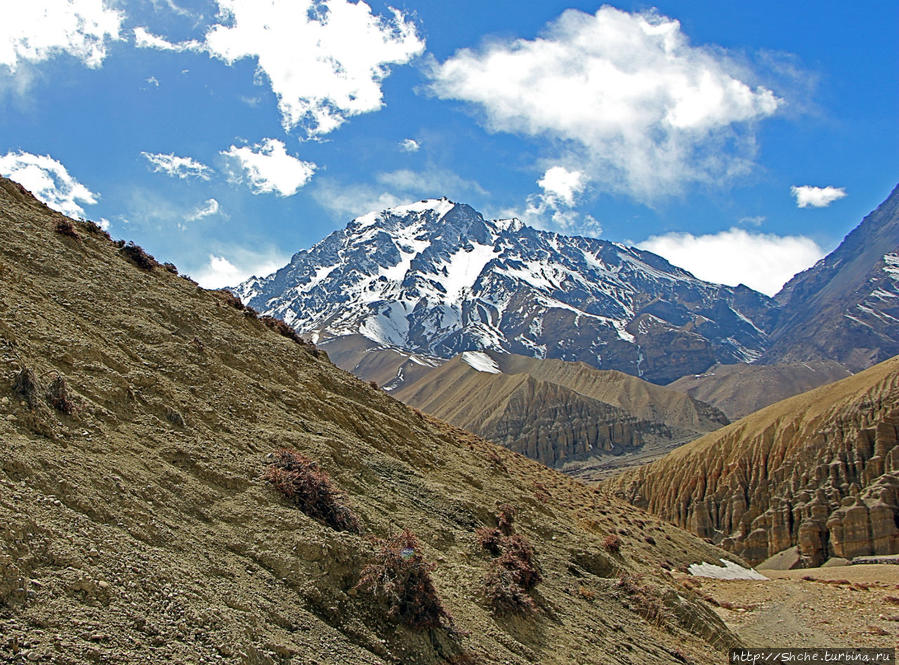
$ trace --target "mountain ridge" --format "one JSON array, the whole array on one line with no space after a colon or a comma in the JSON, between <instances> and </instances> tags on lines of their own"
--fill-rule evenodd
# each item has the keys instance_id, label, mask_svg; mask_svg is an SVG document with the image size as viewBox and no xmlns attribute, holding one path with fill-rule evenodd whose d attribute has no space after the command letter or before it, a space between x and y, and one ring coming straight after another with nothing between
<instances>
[{"instance_id":1,"label":"mountain ridge","mask_svg":"<svg viewBox=\"0 0 899 665\"><path fill-rule=\"evenodd\" d=\"M540 231L515 220L486 220L470 206L441 199L431 199L358 217L308 250L295 253L288 265L268 277L248 280L233 290L248 305L281 318L315 340L357 333L386 345L445 358L467 350L478 349L587 362L600 369L617 369L661 384L718 362L748 361L761 356L775 301L744 286L730 287L707 283L653 253L602 240Z\"/></svg>"}]
</instances>

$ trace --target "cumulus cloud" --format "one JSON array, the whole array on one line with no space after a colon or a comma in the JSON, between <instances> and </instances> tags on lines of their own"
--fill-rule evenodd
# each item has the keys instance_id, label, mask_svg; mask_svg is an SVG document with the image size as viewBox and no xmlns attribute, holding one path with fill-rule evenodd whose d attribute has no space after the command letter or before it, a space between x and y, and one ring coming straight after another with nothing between
<instances>
[{"instance_id":1,"label":"cumulus cloud","mask_svg":"<svg viewBox=\"0 0 899 665\"><path fill-rule=\"evenodd\" d=\"M827 207L833 202L839 199L844 198L847 194L844 188L839 188L831 186L820 187L812 186L791 186L791 192L796 201L797 207L801 208L810 207Z\"/></svg>"},{"instance_id":2,"label":"cumulus cloud","mask_svg":"<svg viewBox=\"0 0 899 665\"><path fill-rule=\"evenodd\" d=\"M220 209L220 203L215 199L210 197L206 202L187 217L187 221L195 221L217 214Z\"/></svg>"},{"instance_id":3,"label":"cumulus cloud","mask_svg":"<svg viewBox=\"0 0 899 665\"><path fill-rule=\"evenodd\" d=\"M389 65L406 63L425 49L415 27L400 11L393 9L390 17L373 15L369 5L362 1L334 0L217 0L224 23L213 26L206 35L204 47L210 54L230 64L244 58L256 59L258 73L267 78L277 98L285 131L302 124L310 136L322 135L334 130L349 117L380 109L383 105L381 83L390 72Z\"/></svg>"},{"instance_id":4,"label":"cumulus cloud","mask_svg":"<svg viewBox=\"0 0 899 665\"><path fill-rule=\"evenodd\" d=\"M420 148L419 142L415 140L410 138L406 138L400 142L400 148L406 152L417 152Z\"/></svg>"},{"instance_id":5,"label":"cumulus cloud","mask_svg":"<svg viewBox=\"0 0 899 665\"><path fill-rule=\"evenodd\" d=\"M172 153L168 154L141 152L142 156L148 161L153 171L182 179L187 179L192 177L208 180L213 170L204 164L190 157L177 156Z\"/></svg>"},{"instance_id":6,"label":"cumulus cloud","mask_svg":"<svg viewBox=\"0 0 899 665\"><path fill-rule=\"evenodd\" d=\"M582 192L585 186L583 173L579 171L571 171L561 166L553 166L546 171L544 175L537 183L544 191L543 196L570 207L574 205L576 196Z\"/></svg>"},{"instance_id":7,"label":"cumulus cloud","mask_svg":"<svg viewBox=\"0 0 899 665\"><path fill-rule=\"evenodd\" d=\"M71 217L85 217L85 212L81 205L95 205L99 196L71 176L62 164L48 155L37 155L20 151L8 153L0 157L0 174L21 184L39 199L51 208Z\"/></svg>"},{"instance_id":8,"label":"cumulus cloud","mask_svg":"<svg viewBox=\"0 0 899 665\"><path fill-rule=\"evenodd\" d=\"M748 171L754 151L753 122L774 114L783 102L772 91L748 81L751 75L719 49L692 46L677 21L654 12L630 13L605 5L593 15L567 9L538 39L490 43L478 50L462 49L441 64L434 64L430 71L432 93L441 98L461 100L482 108L488 129L552 139L568 159L606 189L626 192L642 201L679 192L688 182L716 182Z\"/></svg>"},{"instance_id":9,"label":"cumulus cloud","mask_svg":"<svg viewBox=\"0 0 899 665\"><path fill-rule=\"evenodd\" d=\"M59 54L66 53L78 59L91 68L99 67L106 56L107 41L118 40L124 14L111 8L105 0L69 0L62 2L55 0L28 0L4 3L2 20L0 24L0 65L4 65L13 73L24 63L35 63L44 61Z\"/></svg>"},{"instance_id":10,"label":"cumulus cloud","mask_svg":"<svg viewBox=\"0 0 899 665\"><path fill-rule=\"evenodd\" d=\"M275 193L283 197L292 196L311 179L317 167L314 163L300 160L286 152L284 143L276 139L266 138L261 143L250 146L238 147L233 145L221 154L234 161L249 180L254 193Z\"/></svg>"},{"instance_id":11,"label":"cumulus cloud","mask_svg":"<svg viewBox=\"0 0 899 665\"><path fill-rule=\"evenodd\" d=\"M775 295L787 281L797 273L809 267L825 255L823 251L811 238L803 236L780 236L772 234L751 233L738 227L716 233L698 236L687 233L672 233L651 237L637 246L642 249L649 250L666 258L673 264L686 269L700 279L735 286L741 283L770 296Z\"/></svg>"},{"instance_id":12,"label":"cumulus cloud","mask_svg":"<svg viewBox=\"0 0 899 665\"><path fill-rule=\"evenodd\" d=\"M287 263L288 257L275 251L271 251L263 253L253 252L240 247L220 254L228 253L228 257L218 254L209 254L207 261L193 276L201 287L213 289L235 286L253 276L267 276Z\"/></svg>"}]
</instances>

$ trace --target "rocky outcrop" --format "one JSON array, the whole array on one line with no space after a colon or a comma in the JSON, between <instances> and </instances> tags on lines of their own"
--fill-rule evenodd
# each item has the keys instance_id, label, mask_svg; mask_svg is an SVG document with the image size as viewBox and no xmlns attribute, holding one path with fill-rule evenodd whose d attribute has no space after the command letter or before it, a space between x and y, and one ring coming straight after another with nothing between
<instances>
[{"instance_id":1,"label":"rocky outcrop","mask_svg":"<svg viewBox=\"0 0 899 665\"><path fill-rule=\"evenodd\" d=\"M853 376L773 405L716 432L704 436L652 464L625 473L610 482L618 492L631 501L703 537L710 538L755 564L793 545L798 545L802 566L818 566L828 558L899 553L899 356Z\"/></svg>"},{"instance_id":2,"label":"rocky outcrop","mask_svg":"<svg viewBox=\"0 0 899 665\"><path fill-rule=\"evenodd\" d=\"M462 427L547 465L578 474L595 463L606 464L613 455L618 463L636 452L645 457L647 444L657 447L660 452L727 424L727 419L719 410L684 394L655 385L620 372L597 370L585 364L549 359L540 360L514 354L468 352L422 374L416 380L392 393L399 399L455 425Z\"/></svg>"}]
</instances>

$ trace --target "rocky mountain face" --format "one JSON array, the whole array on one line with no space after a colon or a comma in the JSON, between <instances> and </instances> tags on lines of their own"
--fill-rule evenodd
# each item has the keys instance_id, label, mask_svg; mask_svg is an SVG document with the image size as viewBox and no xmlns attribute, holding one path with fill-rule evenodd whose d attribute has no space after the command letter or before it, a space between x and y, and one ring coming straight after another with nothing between
<instances>
[{"instance_id":1,"label":"rocky mountain face","mask_svg":"<svg viewBox=\"0 0 899 665\"><path fill-rule=\"evenodd\" d=\"M830 360L839 362L852 371L860 370L899 354L899 185L886 200L854 229L834 251L811 268L795 276L776 297L781 312L771 332L771 345L761 359L764 363Z\"/></svg>"},{"instance_id":2,"label":"rocky mountain face","mask_svg":"<svg viewBox=\"0 0 899 665\"><path fill-rule=\"evenodd\" d=\"M713 364L756 360L767 349L767 333L776 312L776 302L743 286L734 288L703 282L652 253L596 239L566 236L525 226L516 220L486 220L470 207L440 198L361 216L310 249L296 253L287 266L267 277L250 279L234 290L247 305L279 317L316 340L356 334L386 346L446 359L467 350L484 350L584 362L601 369L616 369L660 384L687 374L702 372Z\"/></svg>"},{"instance_id":3,"label":"rocky mountain face","mask_svg":"<svg viewBox=\"0 0 899 665\"><path fill-rule=\"evenodd\" d=\"M780 402L683 446L651 465L627 471L609 482L615 490L629 500L756 563L796 545L802 566L816 566L833 557L899 553L899 356L845 379Z\"/></svg>"},{"instance_id":4,"label":"rocky mountain face","mask_svg":"<svg viewBox=\"0 0 899 665\"><path fill-rule=\"evenodd\" d=\"M837 361L819 360L796 363L782 363L770 365L755 365L743 363L713 366L701 374L693 374L682 377L666 386L671 389L680 391L720 409L732 420L736 420L776 402L848 376L852 373Z\"/></svg>"},{"instance_id":5,"label":"rocky mountain face","mask_svg":"<svg viewBox=\"0 0 899 665\"><path fill-rule=\"evenodd\" d=\"M97 226L62 218L9 180L0 182L0 663L206 663L359 665L469 663L523 665L616 662L623 653L637 663L719 663L736 639L699 596L676 583L666 569L733 556L645 512L494 444L418 413L331 364L322 351L279 334L224 293L207 291L130 247L113 243ZM381 560L369 537L383 538L407 528L419 536L413 556L438 566L431 573L435 594L454 618L455 631L400 625L382 598L356 586L366 565ZM516 507L515 530L532 544L543 578L533 593L537 609L532 615L495 616L484 595L484 578L495 562L477 543L475 529L496 526L497 502ZM282 446L314 459L357 519L359 532L338 530L300 510L265 479ZM613 533L623 542L617 554L602 544Z\"/></svg>"},{"instance_id":6,"label":"rocky mountain face","mask_svg":"<svg viewBox=\"0 0 899 665\"><path fill-rule=\"evenodd\" d=\"M646 461L677 445L727 424L727 419L720 411L686 396L619 372L596 370L583 363L536 359L510 354L465 352L441 366L421 374L417 379L394 393L398 399L460 427L465 428L524 455L577 476L595 478L600 476L602 470L626 464L636 458Z\"/></svg>"}]
</instances>

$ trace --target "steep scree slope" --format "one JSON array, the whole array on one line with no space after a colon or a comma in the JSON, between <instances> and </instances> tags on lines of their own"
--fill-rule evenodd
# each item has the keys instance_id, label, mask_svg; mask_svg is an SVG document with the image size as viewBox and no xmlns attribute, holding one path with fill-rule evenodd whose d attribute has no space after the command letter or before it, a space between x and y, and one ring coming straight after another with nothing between
<instances>
[{"instance_id":1,"label":"steep scree slope","mask_svg":"<svg viewBox=\"0 0 899 665\"><path fill-rule=\"evenodd\" d=\"M649 465L625 472L608 482L613 489L635 504L702 536L714 539L724 547L755 563L797 544L803 565L818 566L831 556L850 558L861 554L899 554L899 355L858 374L777 403L692 442Z\"/></svg>"},{"instance_id":2,"label":"steep scree slope","mask_svg":"<svg viewBox=\"0 0 899 665\"><path fill-rule=\"evenodd\" d=\"M54 231L61 218L7 179L0 184L0 661L61 663L222 662L248 664L511 663L672 663L682 655L697 663L717 663L734 638L695 595L674 585L662 566L678 567L698 560L715 561L724 552L637 509L504 449L426 417L333 366L324 355L274 332L227 301L159 267L142 271L98 230L74 221L79 240ZM385 536L405 526L419 534L423 556L437 564L433 580L460 634L438 629L415 631L393 624L371 595L352 591L373 550L365 535ZM539 609L535 617L493 617L479 591L488 561L475 541L474 528L494 524L497 501L518 507L517 531L532 541L545 578L534 593ZM364 535L335 532L287 504L262 478L270 453L282 446L297 448L327 471L363 524ZM68 415L48 404L43 388L63 376L76 410ZM33 370L39 389L12 388L23 367ZM621 553L606 552L602 540L615 531L622 535ZM616 584L622 574L643 575L641 583ZM642 618L653 605L664 611L650 620Z\"/></svg>"}]
</instances>

